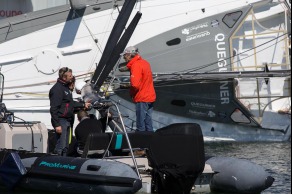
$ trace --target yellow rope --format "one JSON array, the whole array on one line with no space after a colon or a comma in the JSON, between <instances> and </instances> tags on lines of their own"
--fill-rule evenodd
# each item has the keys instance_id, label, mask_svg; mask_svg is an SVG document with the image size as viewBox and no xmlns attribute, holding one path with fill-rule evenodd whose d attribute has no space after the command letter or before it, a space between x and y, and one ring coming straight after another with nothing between
<instances>
[{"instance_id":1,"label":"yellow rope","mask_svg":"<svg viewBox=\"0 0 292 194\"><path fill-rule=\"evenodd\" d=\"M69 131L69 146L71 144L72 140L72 128L70 126Z\"/></svg>"}]
</instances>

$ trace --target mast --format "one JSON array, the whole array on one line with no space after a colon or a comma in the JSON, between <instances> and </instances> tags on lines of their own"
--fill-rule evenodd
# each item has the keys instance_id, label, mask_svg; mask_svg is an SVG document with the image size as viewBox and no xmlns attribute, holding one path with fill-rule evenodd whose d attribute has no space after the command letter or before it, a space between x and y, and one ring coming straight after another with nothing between
<instances>
[{"instance_id":1,"label":"mast","mask_svg":"<svg viewBox=\"0 0 292 194\"><path fill-rule=\"evenodd\" d=\"M113 67L117 62L120 57L120 53L123 51L127 44L138 23L140 19L142 14L138 12L131 23L129 27L126 31L121 39L120 38L123 32L131 14L135 4L137 0L126 0L112 30L105 48L98 65L90 82L93 86L93 88L97 89L101 86Z\"/></svg>"}]
</instances>

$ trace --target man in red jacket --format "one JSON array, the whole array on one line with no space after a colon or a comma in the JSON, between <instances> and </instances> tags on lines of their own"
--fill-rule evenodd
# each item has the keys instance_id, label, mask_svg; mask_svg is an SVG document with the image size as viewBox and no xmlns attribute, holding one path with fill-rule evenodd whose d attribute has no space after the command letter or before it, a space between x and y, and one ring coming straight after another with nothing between
<instances>
[{"instance_id":1,"label":"man in red jacket","mask_svg":"<svg viewBox=\"0 0 292 194\"><path fill-rule=\"evenodd\" d=\"M136 104L136 121L137 131L153 131L153 124L152 119L153 105L156 99L156 95L153 82L152 72L150 64L139 55L138 49L132 46L128 47L122 54L124 58L127 63L127 67L130 71L130 82L131 86L130 90L130 94L134 103Z\"/></svg>"}]
</instances>

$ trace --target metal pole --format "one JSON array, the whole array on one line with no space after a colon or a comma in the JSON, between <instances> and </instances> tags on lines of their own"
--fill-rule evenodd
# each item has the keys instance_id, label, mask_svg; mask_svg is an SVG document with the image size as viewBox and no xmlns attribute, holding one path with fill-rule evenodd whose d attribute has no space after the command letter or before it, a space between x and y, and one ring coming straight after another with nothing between
<instances>
[{"instance_id":1,"label":"metal pole","mask_svg":"<svg viewBox=\"0 0 292 194\"><path fill-rule=\"evenodd\" d=\"M119 115L119 117L121 121L122 127L124 131L125 136L130 150L132 159L138 175L141 180L142 180L141 176L139 172L137 162L135 157L134 156L133 150L128 136L123 120L121 113L116 103L112 102L116 108Z\"/></svg>"}]
</instances>

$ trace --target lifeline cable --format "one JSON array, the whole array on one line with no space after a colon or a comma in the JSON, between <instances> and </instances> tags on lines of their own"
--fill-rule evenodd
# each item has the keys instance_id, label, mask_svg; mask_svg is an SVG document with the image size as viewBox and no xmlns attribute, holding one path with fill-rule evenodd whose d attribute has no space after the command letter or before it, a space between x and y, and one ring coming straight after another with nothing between
<instances>
[{"instance_id":1,"label":"lifeline cable","mask_svg":"<svg viewBox=\"0 0 292 194\"><path fill-rule=\"evenodd\" d=\"M31 130L32 138L31 152L35 152L34 136L34 133L32 128L29 124L28 122L23 119L20 118L16 116L13 116L16 118L24 122L26 128L28 129L27 125L28 126L29 126Z\"/></svg>"},{"instance_id":2,"label":"lifeline cable","mask_svg":"<svg viewBox=\"0 0 292 194\"><path fill-rule=\"evenodd\" d=\"M286 37L278 41L279 38L284 36L288 34L289 33L285 33L273 39L263 43L257 46L243 52L237 54L233 56L223 59L224 60L228 60L232 58L240 55L253 50L257 48L261 47L275 40L277 40L277 42L255 53L240 60L244 60L253 56L273 46L279 42L283 41L287 38ZM173 79L179 76L186 75L192 72L203 69L207 67L210 67L218 63L218 61L214 62L204 65L195 68L179 71L175 72L170 74L171 75L175 75L172 77L168 79ZM227 65L228 66L229 66L239 61L239 60L232 62ZM203 73L207 73L219 69L217 68L205 72ZM154 87L165 86L163 85L157 85ZM182 72L181 73L181 74L178 73Z\"/></svg>"},{"instance_id":3,"label":"lifeline cable","mask_svg":"<svg viewBox=\"0 0 292 194\"><path fill-rule=\"evenodd\" d=\"M196 71L199 70L203 69L207 67L210 67L217 64L219 62L218 61L211 63L194 68L181 71L178 71L174 73L172 73L170 74L175 76L171 77L173 79L179 77L183 75L187 75L188 74ZM252 50L267 44L285 35L287 35L287 33L286 33L282 35L269 41L262 44L256 47L254 47L248 50L238 54L231 57L226 58L223 60L227 60L240 55L244 53ZM255 55L256 54L261 52L275 45L276 43L272 45L261 50L256 52L257 53L251 54L251 55L244 58L243 59L243 60ZM219 69L217 68L205 72L203 73L207 73ZM229 66L239 61L239 60L232 62L227 65ZM277 43L282 41L286 39L287 38L283 38L283 39L277 42ZM181 74L177 74L180 72L182 72ZM161 85L156 85L159 86Z\"/></svg>"},{"instance_id":4,"label":"lifeline cable","mask_svg":"<svg viewBox=\"0 0 292 194\"><path fill-rule=\"evenodd\" d=\"M257 46L240 53L237 54L233 56L222 59L224 60L228 60L233 58L234 57L241 55L245 53L253 50L260 47L265 45L273 41L278 39L283 36L287 35L289 33L284 33L284 34L277 37L261 44ZM209 64L203 65L199 67L189 69L181 71L174 72L173 74L179 73L182 72L182 74L186 74L191 72L200 70L210 66L214 65L218 63L218 61L210 63ZM232 63L228 65L234 64ZM286 39L285 37L284 39ZM180 73L179 75L181 75Z\"/></svg>"}]
</instances>

